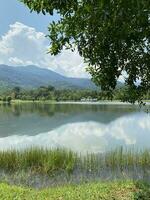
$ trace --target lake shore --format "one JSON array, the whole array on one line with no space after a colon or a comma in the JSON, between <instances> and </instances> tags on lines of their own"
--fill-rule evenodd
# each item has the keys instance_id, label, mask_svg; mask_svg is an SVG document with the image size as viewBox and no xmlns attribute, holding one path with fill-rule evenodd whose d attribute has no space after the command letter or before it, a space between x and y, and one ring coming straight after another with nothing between
<instances>
[{"instance_id":1,"label":"lake shore","mask_svg":"<svg viewBox=\"0 0 150 200\"><path fill-rule=\"evenodd\" d=\"M22 199L27 200L31 200L35 199L40 200L90 200L113 200L111 199L120 200L136 200L141 199L146 200L150 199L150 185L146 184L142 182L124 181L117 181L113 182L101 182L91 183L85 184L85 183L78 185L68 185L60 187L49 188L41 190L37 190L30 188L19 187L5 184L0 184L0 198L3 199L13 200L12 199L18 200Z\"/></svg>"},{"instance_id":2,"label":"lake shore","mask_svg":"<svg viewBox=\"0 0 150 200\"><path fill-rule=\"evenodd\" d=\"M14 150L0 151L0 182L4 181L9 184L18 184L24 186L28 186L33 187L38 189L48 187L65 185L66 184L78 184L84 182L91 182L101 180L101 181L128 180L142 181L149 182L150 180L150 176L149 172L150 166L150 153L149 149L145 150L138 150L118 148L118 149L104 153L87 153L86 155L77 153L70 150L64 149L53 149L33 148L22 150Z\"/></svg>"},{"instance_id":3,"label":"lake shore","mask_svg":"<svg viewBox=\"0 0 150 200\"><path fill-rule=\"evenodd\" d=\"M132 105L131 103L118 101L116 100L108 101L110 100L95 101L97 102L87 101L62 101L46 100L44 101L40 100L36 101L28 100L13 100L12 99L11 104L16 104L31 103L38 103L53 104L75 104L79 105L77 104L82 105L82 104L85 105L83 104L88 105L104 105L102 104L106 105L104 104L109 105ZM142 101L148 105L150 105L150 100L144 100L145 101ZM6 103L7 105L7 102L0 101L0 104L4 104ZM133 105L138 105L138 102L137 102Z\"/></svg>"}]
</instances>

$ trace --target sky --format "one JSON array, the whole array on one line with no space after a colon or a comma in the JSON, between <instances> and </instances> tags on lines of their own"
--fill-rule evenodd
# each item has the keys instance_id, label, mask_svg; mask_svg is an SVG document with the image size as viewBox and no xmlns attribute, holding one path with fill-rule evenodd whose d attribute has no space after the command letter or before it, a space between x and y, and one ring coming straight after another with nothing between
<instances>
[{"instance_id":1,"label":"sky","mask_svg":"<svg viewBox=\"0 0 150 200\"><path fill-rule=\"evenodd\" d=\"M66 76L75 77L89 77L89 76L85 69L85 65L82 58L79 55L77 51L73 52L69 50L63 50L60 54L56 56L52 56L49 54L47 52L49 44L49 40L44 36L48 33L47 28L49 24L52 20L56 20L59 18L56 14L52 17L48 15L45 16L41 14L31 13L29 9L23 4L18 1L20 0L1 0L0 9L0 25L1 23L0 32L0 64L4 64L13 66L36 65L43 68L47 68Z\"/></svg>"}]
</instances>

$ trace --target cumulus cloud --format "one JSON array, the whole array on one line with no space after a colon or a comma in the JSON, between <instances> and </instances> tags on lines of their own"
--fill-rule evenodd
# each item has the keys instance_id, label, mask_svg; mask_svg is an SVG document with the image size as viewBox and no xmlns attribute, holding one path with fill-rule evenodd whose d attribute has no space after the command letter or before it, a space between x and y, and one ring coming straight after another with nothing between
<instances>
[{"instance_id":1,"label":"cumulus cloud","mask_svg":"<svg viewBox=\"0 0 150 200\"><path fill-rule=\"evenodd\" d=\"M78 77L86 77L90 76L86 73L83 60L79 55L77 51L73 52L69 50L63 50L62 53L56 56L52 56L49 54L47 54L47 51L49 42L48 40L42 32L37 32L35 28L30 27L18 22L14 24L10 25L9 31L4 35L0 38L0 63L14 66L21 65L37 65L37 66L50 69L67 76Z\"/></svg>"}]
</instances>

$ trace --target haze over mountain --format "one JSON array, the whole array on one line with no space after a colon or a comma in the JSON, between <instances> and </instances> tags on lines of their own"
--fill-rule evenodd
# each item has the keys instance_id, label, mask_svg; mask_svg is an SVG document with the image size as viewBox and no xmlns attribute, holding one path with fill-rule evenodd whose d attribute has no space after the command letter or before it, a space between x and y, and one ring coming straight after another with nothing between
<instances>
[{"instance_id":1,"label":"haze over mountain","mask_svg":"<svg viewBox=\"0 0 150 200\"><path fill-rule=\"evenodd\" d=\"M38 88L36 87L51 85L58 89L96 89L96 87L94 83L89 79L83 78L74 78L66 77L55 72L51 70L43 68L40 68L36 66L25 66L15 67L4 65L0 65L0 90L17 86L24 88Z\"/></svg>"}]
</instances>

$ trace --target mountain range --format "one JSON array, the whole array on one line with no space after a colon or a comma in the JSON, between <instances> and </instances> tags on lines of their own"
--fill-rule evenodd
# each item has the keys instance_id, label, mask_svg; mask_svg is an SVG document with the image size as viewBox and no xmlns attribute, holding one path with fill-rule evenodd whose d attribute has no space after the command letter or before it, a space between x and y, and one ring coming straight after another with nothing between
<instances>
[{"instance_id":1,"label":"mountain range","mask_svg":"<svg viewBox=\"0 0 150 200\"><path fill-rule=\"evenodd\" d=\"M37 88L41 86L46 86L50 85L55 87L57 89L88 89L95 90L99 88L89 79L87 78L77 78L67 77L57 73L51 70L31 65L29 66L19 66L15 67L2 64L0 64L0 92L2 92L6 90L11 89L14 87L18 86L25 89L32 89ZM118 82L117 87L122 87L124 83Z\"/></svg>"},{"instance_id":2,"label":"mountain range","mask_svg":"<svg viewBox=\"0 0 150 200\"><path fill-rule=\"evenodd\" d=\"M0 64L0 91L10 88L10 89L17 86L28 89L35 88L42 86L46 86L51 85L58 89L95 89L97 88L93 82L89 79L85 78L76 78L66 77L55 72L51 70L34 66L24 66L14 67Z\"/></svg>"}]
</instances>

